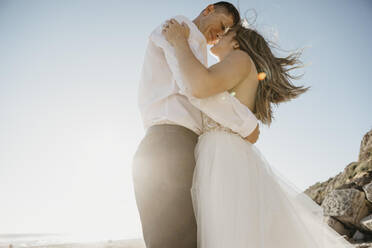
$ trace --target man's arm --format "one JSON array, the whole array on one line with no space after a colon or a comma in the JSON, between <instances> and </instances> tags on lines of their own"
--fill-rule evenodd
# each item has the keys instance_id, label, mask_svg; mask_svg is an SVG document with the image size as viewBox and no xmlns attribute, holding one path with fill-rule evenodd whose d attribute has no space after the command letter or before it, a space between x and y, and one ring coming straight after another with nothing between
<instances>
[{"instance_id":1,"label":"man's arm","mask_svg":"<svg viewBox=\"0 0 372 248\"><path fill-rule=\"evenodd\" d=\"M192 95L191 87L184 82L175 53L174 48L170 45L162 34L162 27L160 26L149 36L156 45L163 49L165 57L176 82L180 89L182 94L186 96L192 104L210 117L224 126L231 128L234 131L238 133L243 137L249 136L252 132L256 130L258 123L257 119L251 111L236 98L228 93L227 91L204 98L197 98ZM191 28L189 38L190 48L195 55L195 57L205 65L206 65L206 54L204 57L202 51L198 46L200 42L195 42L195 34ZM187 22L189 20L178 16L175 19L182 22L183 21Z\"/></svg>"}]
</instances>

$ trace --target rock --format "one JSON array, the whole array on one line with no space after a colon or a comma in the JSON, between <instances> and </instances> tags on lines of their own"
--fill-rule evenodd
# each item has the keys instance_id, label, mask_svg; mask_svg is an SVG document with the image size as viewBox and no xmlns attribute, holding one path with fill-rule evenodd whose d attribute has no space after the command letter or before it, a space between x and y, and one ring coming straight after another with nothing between
<instances>
[{"instance_id":1,"label":"rock","mask_svg":"<svg viewBox=\"0 0 372 248\"><path fill-rule=\"evenodd\" d=\"M370 161L363 161L350 163L344 170L345 177L347 178L347 183L355 182L357 185L362 186L365 184L370 182L372 178L372 172L371 174L372 168L372 160L368 160Z\"/></svg>"},{"instance_id":2,"label":"rock","mask_svg":"<svg viewBox=\"0 0 372 248\"><path fill-rule=\"evenodd\" d=\"M358 244L354 247L357 248L372 248L372 243L360 243L362 244Z\"/></svg>"},{"instance_id":3,"label":"rock","mask_svg":"<svg viewBox=\"0 0 372 248\"><path fill-rule=\"evenodd\" d=\"M331 227L337 232L341 235L351 236L353 231L353 230L347 228L339 221L331 216L325 216L324 218L324 222L328 224Z\"/></svg>"},{"instance_id":4,"label":"rock","mask_svg":"<svg viewBox=\"0 0 372 248\"><path fill-rule=\"evenodd\" d=\"M362 187L366 184L372 181L372 158L371 160L358 162L353 162L347 165L344 170L335 176L330 178L326 181L321 183L319 182L311 186L304 191L307 195L320 205L321 205L326 196L331 192L336 189L341 189L354 188L363 191Z\"/></svg>"},{"instance_id":5,"label":"rock","mask_svg":"<svg viewBox=\"0 0 372 248\"><path fill-rule=\"evenodd\" d=\"M369 131L369 132L365 134L361 142L359 156L359 161L367 161L372 159L372 130Z\"/></svg>"},{"instance_id":6,"label":"rock","mask_svg":"<svg viewBox=\"0 0 372 248\"><path fill-rule=\"evenodd\" d=\"M322 183L318 182L310 187L303 192L309 196L309 197L320 205L322 202L325 196L325 190L330 180L332 180L332 178L329 178L328 180Z\"/></svg>"},{"instance_id":7,"label":"rock","mask_svg":"<svg viewBox=\"0 0 372 248\"><path fill-rule=\"evenodd\" d=\"M356 231L353 236L352 238L357 241L359 241L364 240L365 236L362 232L358 231Z\"/></svg>"},{"instance_id":8,"label":"rock","mask_svg":"<svg viewBox=\"0 0 372 248\"><path fill-rule=\"evenodd\" d=\"M309 196L316 202L320 205L323 201L327 194L328 194L332 191L337 187L339 187L343 185L347 182L347 178L345 174L341 172L335 176L330 178L326 181L322 183L318 183L305 190L304 193L305 193Z\"/></svg>"},{"instance_id":9,"label":"rock","mask_svg":"<svg viewBox=\"0 0 372 248\"><path fill-rule=\"evenodd\" d=\"M324 200L321 205L324 211L324 215L331 216L342 222L346 227L351 228L362 228L360 222L361 219L368 215L369 210L368 207L364 192L360 191L356 189L340 189L330 192Z\"/></svg>"},{"instance_id":10,"label":"rock","mask_svg":"<svg viewBox=\"0 0 372 248\"><path fill-rule=\"evenodd\" d=\"M371 232L372 234L372 214L369 215L363 218L360 222L361 226L367 231Z\"/></svg>"},{"instance_id":11,"label":"rock","mask_svg":"<svg viewBox=\"0 0 372 248\"><path fill-rule=\"evenodd\" d=\"M323 182L317 182L313 185L309 187L304 191L309 197L322 206L325 215L324 219L326 223L343 236L347 236L349 240L354 240L350 237L355 233L355 238L360 239L364 242L372 240L372 210L372 129L363 136L360 146L360 151L358 157L358 161L352 162L347 165L343 171ZM365 243L359 242L358 247L372 247L371 243Z\"/></svg>"},{"instance_id":12,"label":"rock","mask_svg":"<svg viewBox=\"0 0 372 248\"><path fill-rule=\"evenodd\" d=\"M362 188L365 193L367 200L372 203L372 182L371 182L367 184L362 187Z\"/></svg>"}]
</instances>

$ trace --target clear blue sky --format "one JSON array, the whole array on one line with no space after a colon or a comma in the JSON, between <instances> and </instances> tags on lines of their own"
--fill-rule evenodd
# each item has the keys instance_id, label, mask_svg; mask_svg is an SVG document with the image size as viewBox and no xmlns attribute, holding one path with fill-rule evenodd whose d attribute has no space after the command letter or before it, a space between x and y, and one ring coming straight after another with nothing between
<instances>
[{"instance_id":1,"label":"clear blue sky","mask_svg":"<svg viewBox=\"0 0 372 248\"><path fill-rule=\"evenodd\" d=\"M173 15L182 14L192 19L210 2L206 1L45 1L7 1L1 0L0 5L0 162L0 233L69 232L98 234L104 237L137 238L142 235L132 187L131 168L132 157L144 133L136 99L138 82L148 35L157 25ZM272 165L302 190L318 181L324 181L342 171L347 164L357 160L361 138L372 127L371 102L372 83L370 78L372 51L372 2L368 0L308 1L251 0L239 2L241 12L253 7L257 12L256 28L265 36L277 42L281 48L289 50L307 47L302 58L307 67L295 73L306 75L294 84L312 87L310 91L291 102L280 105L275 112L275 120L270 128L262 128L258 146ZM210 56L210 64L217 62Z\"/></svg>"}]
</instances>

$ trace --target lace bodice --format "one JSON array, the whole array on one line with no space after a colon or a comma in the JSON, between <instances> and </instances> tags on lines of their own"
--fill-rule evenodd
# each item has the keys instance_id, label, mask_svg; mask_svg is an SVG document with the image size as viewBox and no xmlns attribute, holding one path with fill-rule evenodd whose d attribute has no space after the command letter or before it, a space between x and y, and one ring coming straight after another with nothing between
<instances>
[{"instance_id":1,"label":"lace bodice","mask_svg":"<svg viewBox=\"0 0 372 248\"><path fill-rule=\"evenodd\" d=\"M229 128L223 126L208 116L206 114L202 113L202 117L203 127L202 133L207 133L205 132L216 130L225 131L231 133L238 134Z\"/></svg>"}]
</instances>

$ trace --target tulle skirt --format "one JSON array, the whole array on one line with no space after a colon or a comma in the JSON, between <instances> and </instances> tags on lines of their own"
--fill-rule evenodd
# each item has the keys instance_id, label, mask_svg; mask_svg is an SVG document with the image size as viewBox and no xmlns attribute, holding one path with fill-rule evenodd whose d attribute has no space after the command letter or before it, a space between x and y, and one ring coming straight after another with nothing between
<instances>
[{"instance_id":1,"label":"tulle skirt","mask_svg":"<svg viewBox=\"0 0 372 248\"><path fill-rule=\"evenodd\" d=\"M197 238L198 248L330 248L353 247L350 243L323 221L324 216L322 207L286 179L276 170L270 166L256 146L244 140L236 134L223 131L212 130L199 136L199 140L195 148L196 163L191 190L192 201L198 229Z\"/></svg>"}]
</instances>

